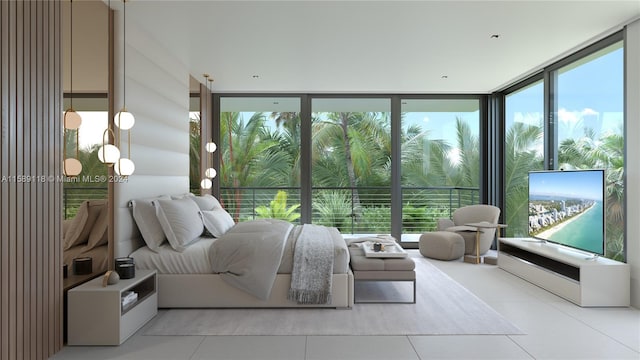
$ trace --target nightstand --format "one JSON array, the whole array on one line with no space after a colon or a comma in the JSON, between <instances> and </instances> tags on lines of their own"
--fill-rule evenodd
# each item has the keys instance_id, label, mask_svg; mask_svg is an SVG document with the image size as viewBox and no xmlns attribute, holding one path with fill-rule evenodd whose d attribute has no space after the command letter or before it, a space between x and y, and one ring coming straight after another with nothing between
<instances>
[{"instance_id":1,"label":"nightstand","mask_svg":"<svg viewBox=\"0 0 640 360\"><path fill-rule=\"evenodd\" d=\"M102 287L103 279L99 277L74 288L68 291L68 345L117 345L121 344L157 314L157 278L155 270L136 270L136 277L132 279L122 279L116 284ZM137 293L137 299L123 308L122 303L123 297L131 291Z\"/></svg>"}]
</instances>

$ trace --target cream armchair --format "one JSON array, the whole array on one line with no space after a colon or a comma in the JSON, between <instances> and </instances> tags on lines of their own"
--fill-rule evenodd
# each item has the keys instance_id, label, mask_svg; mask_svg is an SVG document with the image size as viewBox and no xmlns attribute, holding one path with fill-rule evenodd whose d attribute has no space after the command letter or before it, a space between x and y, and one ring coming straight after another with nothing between
<instances>
[{"instance_id":1,"label":"cream armchair","mask_svg":"<svg viewBox=\"0 0 640 360\"><path fill-rule=\"evenodd\" d=\"M457 233L461 235L465 242L465 255L476 255L476 249L475 245L478 227L464 225L466 224L485 222L492 225L497 225L501 210L493 205L480 205L473 205L462 207L454 211L452 215L452 219L437 219L437 231L448 231ZM479 248L479 255L486 253L490 248L496 232L496 228L482 228L480 233Z\"/></svg>"}]
</instances>

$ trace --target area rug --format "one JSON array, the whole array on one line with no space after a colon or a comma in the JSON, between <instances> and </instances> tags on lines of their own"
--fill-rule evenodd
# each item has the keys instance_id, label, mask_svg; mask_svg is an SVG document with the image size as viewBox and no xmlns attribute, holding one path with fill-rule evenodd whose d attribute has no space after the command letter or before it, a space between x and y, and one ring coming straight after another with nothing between
<instances>
[{"instance_id":1,"label":"area rug","mask_svg":"<svg viewBox=\"0 0 640 360\"><path fill-rule=\"evenodd\" d=\"M411 256L416 261L417 283L416 304L355 304L352 309L176 309L163 310L141 331L145 335L328 335L447 335L470 334L523 334L522 331L469 291L445 274L423 257L412 252ZM358 300L383 298L387 300L410 300L412 291L411 283L389 282L357 282Z\"/></svg>"}]
</instances>

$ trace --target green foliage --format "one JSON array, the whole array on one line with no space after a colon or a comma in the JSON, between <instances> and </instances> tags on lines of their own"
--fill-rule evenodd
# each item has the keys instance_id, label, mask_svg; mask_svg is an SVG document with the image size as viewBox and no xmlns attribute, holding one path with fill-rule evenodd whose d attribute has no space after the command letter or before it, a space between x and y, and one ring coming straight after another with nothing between
<instances>
[{"instance_id":1,"label":"green foliage","mask_svg":"<svg viewBox=\"0 0 640 360\"><path fill-rule=\"evenodd\" d=\"M313 204L314 209L320 216L318 224L335 227L342 231L348 229L348 225L350 225L352 213L350 202L350 195L345 191L328 191L326 192L322 192L314 199Z\"/></svg>"},{"instance_id":2,"label":"green foliage","mask_svg":"<svg viewBox=\"0 0 640 360\"><path fill-rule=\"evenodd\" d=\"M535 149L543 134L543 130L542 123L538 126L523 124L525 123L517 122L512 125L508 131L505 143L505 155L506 167L505 180L506 200L505 223L509 225L505 232L505 236L528 237L528 172L532 170L543 170L543 158L536 153Z\"/></svg>"},{"instance_id":3,"label":"green foliage","mask_svg":"<svg viewBox=\"0 0 640 360\"><path fill-rule=\"evenodd\" d=\"M390 207L381 201L389 191L381 190L373 196L374 192L363 187L391 187L391 130L387 113L365 112L312 113L311 175L314 188L351 187L354 191L322 190L313 198L313 213L319 216L319 223L336 227L343 231L390 233ZM220 174L221 186L231 188L227 201L232 209L237 209L234 218L238 219L249 190L241 188L283 186L300 187L301 122L298 113L253 113L248 121L242 118L242 113L224 111L221 115ZM404 187L446 187L477 188L480 182L480 140L465 121L456 117L456 144L432 138L419 126L411 126L401 131L401 182ZM594 131L587 129L582 137L563 141L558 150L559 165L566 168L607 168L607 257L618 258L622 257L624 246L624 139L622 135L608 134L596 139ZM504 143L506 208L504 212L507 236L528 236L528 171L544 169L543 157L538 152L544 132L542 123L535 125L516 122L508 129ZM476 203L479 196L465 189L456 191L431 189L413 192L404 189L403 232L412 233L435 230L436 219L449 217L453 207ZM258 208L274 218L272 206ZM280 205L281 216L286 216L286 206Z\"/></svg>"},{"instance_id":4,"label":"green foliage","mask_svg":"<svg viewBox=\"0 0 640 360\"><path fill-rule=\"evenodd\" d=\"M287 208L287 200L288 194L284 191L278 191L273 201L271 201L269 206L260 206L255 209L256 213L259 218L270 218L283 220L293 222L300 218L300 213L295 212L300 206L300 204L296 204L291 206Z\"/></svg>"},{"instance_id":5,"label":"green foliage","mask_svg":"<svg viewBox=\"0 0 640 360\"><path fill-rule=\"evenodd\" d=\"M353 232L360 233L366 233L389 234L391 231L391 211L389 206L368 206L362 208L362 218L360 223L356 224L357 228Z\"/></svg>"}]
</instances>

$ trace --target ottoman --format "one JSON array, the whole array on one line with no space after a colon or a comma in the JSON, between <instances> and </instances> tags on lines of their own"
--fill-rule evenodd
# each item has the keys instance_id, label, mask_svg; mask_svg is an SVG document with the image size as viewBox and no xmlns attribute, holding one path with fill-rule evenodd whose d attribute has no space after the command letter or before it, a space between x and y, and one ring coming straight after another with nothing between
<instances>
[{"instance_id":1,"label":"ottoman","mask_svg":"<svg viewBox=\"0 0 640 360\"><path fill-rule=\"evenodd\" d=\"M363 249L357 246L349 245L350 259L350 264L354 277L354 281L409 281L413 282L413 299L410 303L416 303L416 282L415 263L410 257L402 258L374 258L366 257ZM355 297L354 303L359 303Z\"/></svg>"},{"instance_id":2,"label":"ottoman","mask_svg":"<svg viewBox=\"0 0 640 360\"><path fill-rule=\"evenodd\" d=\"M465 242L463 237L457 233L445 231L436 231L421 234L419 241L419 251L423 256L440 260L453 260L463 257L465 250Z\"/></svg>"}]
</instances>

